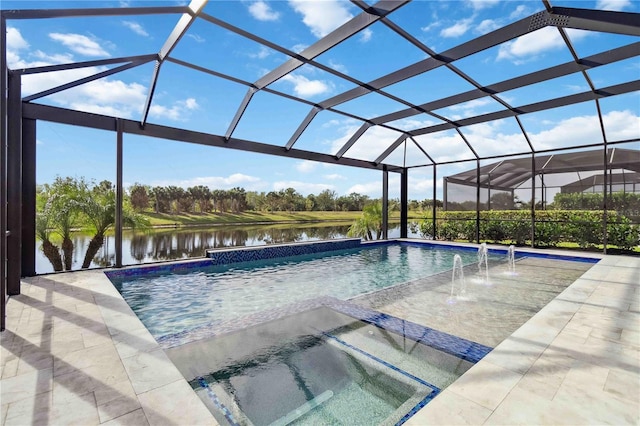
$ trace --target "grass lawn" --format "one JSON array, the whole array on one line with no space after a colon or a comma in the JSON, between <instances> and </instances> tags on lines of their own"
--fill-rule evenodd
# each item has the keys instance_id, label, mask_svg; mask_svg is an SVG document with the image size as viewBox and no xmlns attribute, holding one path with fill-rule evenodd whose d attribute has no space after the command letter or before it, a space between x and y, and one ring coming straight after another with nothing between
<instances>
[{"instance_id":1,"label":"grass lawn","mask_svg":"<svg viewBox=\"0 0 640 426\"><path fill-rule=\"evenodd\" d=\"M347 212L339 211L323 211L281 212L264 212L248 211L240 213L207 213L175 214L156 213L151 211L146 211L142 213L149 221L151 226L175 225L184 226L228 224L278 223L279 222L333 222L340 221L351 222L357 219L361 216L361 212L357 211L351 211ZM409 218L421 218L419 212L409 212ZM393 212L390 217L394 219L399 219L401 213L397 212Z\"/></svg>"}]
</instances>

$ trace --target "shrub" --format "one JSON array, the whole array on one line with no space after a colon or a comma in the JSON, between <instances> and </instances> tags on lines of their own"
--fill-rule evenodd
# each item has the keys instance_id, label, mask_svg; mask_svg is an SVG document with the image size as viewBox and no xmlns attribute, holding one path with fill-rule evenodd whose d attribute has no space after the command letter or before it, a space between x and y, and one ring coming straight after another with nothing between
<instances>
[{"instance_id":1,"label":"shrub","mask_svg":"<svg viewBox=\"0 0 640 426\"><path fill-rule=\"evenodd\" d=\"M536 212L535 231L535 245L552 247L561 242L574 242L582 248L590 248L603 243L603 210L545 210ZM523 245L531 242L531 212L527 210L509 210L497 211L480 211L480 239L495 242L508 242ZM445 211L439 213L436 238L444 240L464 240L472 242L476 240L476 211ZM613 211L608 211L608 243L623 249L632 249L640 244L640 226L632 224L631 220ZM432 235L432 218L426 218L419 225L423 235Z\"/></svg>"}]
</instances>

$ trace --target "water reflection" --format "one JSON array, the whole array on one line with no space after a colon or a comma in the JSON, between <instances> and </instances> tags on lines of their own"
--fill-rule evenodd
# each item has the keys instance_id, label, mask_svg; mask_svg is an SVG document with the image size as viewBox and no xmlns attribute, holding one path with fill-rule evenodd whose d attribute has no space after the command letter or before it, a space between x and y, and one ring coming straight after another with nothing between
<instances>
[{"instance_id":1,"label":"water reflection","mask_svg":"<svg viewBox=\"0 0 640 426\"><path fill-rule=\"evenodd\" d=\"M156 229L149 231L124 231L123 236L123 264L137 264L149 262L202 257L207 249L255 246L295 242L325 240L345 238L350 224L334 223L330 224L263 225L226 227L175 229ZM107 267L115 264L115 243L113 234L105 237L104 245L92 262L91 267ZM88 235L77 233L73 235L74 249L73 269L79 269L90 239ZM38 242L36 256L36 273L48 273L54 270L42 253ZM399 228L397 224L391 224L389 234L391 238L399 236Z\"/></svg>"}]
</instances>

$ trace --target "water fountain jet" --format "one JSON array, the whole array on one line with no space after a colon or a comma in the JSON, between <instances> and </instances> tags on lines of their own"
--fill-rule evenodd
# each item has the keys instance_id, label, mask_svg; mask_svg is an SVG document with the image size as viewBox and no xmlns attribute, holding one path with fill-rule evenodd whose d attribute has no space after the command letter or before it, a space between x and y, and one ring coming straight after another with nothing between
<instances>
[{"instance_id":1,"label":"water fountain jet","mask_svg":"<svg viewBox=\"0 0 640 426\"><path fill-rule=\"evenodd\" d=\"M462 260L460 254L455 254L453 260L453 265L451 287L451 292L449 297L446 301L450 304L456 303L456 300L460 299L465 297L466 291L466 286L464 276ZM456 293L455 289L458 282L459 284L459 289L457 293Z\"/></svg>"}]
</instances>

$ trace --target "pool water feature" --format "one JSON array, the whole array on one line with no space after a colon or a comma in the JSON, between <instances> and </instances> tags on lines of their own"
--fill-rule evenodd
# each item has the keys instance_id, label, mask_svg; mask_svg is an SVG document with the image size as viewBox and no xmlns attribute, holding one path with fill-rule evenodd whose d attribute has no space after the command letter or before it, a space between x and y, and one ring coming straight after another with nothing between
<instances>
[{"instance_id":1,"label":"pool water feature","mask_svg":"<svg viewBox=\"0 0 640 426\"><path fill-rule=\"evenodd\" d=\"M218 337L201 340L166 350L169 356L221 424L283 425L288 424L338 424L351 425L400 424L471 367L472 363L366 321L359 320L326 307L322 307Z\"/></svg>"},{"instance_id":2,"label":"pool water feature","mask_svg":"<svg viewBox=\"0 0 640 426\"><path fill-rule=\"evenodd\" d=\"M330 251L323 253L199 268L180 273L111 278L120 292L145 325L156 338L208 324L219 323L296 302L322 296L329 296L344 300L451 269L451 256L459 254L464 265L476 262L474 251L441 250L410 245L384 244L355 249Z\"/></svg>"}]
</instances>

